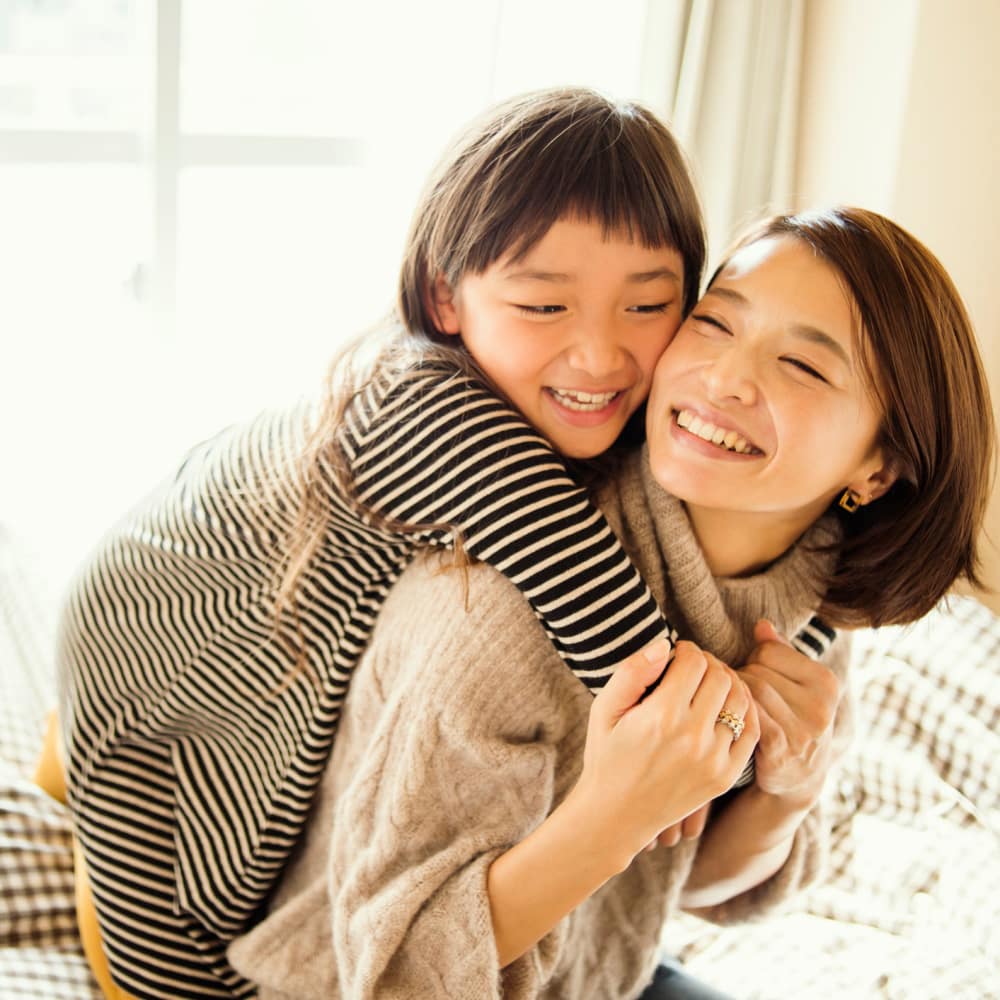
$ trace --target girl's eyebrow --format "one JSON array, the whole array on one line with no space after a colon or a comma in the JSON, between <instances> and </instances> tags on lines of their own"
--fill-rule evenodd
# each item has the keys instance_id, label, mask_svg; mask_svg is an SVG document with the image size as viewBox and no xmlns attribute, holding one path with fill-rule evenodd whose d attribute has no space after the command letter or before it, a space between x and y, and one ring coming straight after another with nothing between
<instances>
[{"instance_id":1,"label":"girl's eyebrow","mask_svg":"<svg viewBox=\"0 0 1000 1000\"><path fill-rule=\"evenodd\" d=\"M680 284L681 279L674 270L668 267L661 267L647 271L633 273L626 276L626 281L630 283L644 283L666 278Z\"/></svg>"},{"instance_id":2,"label":"girl's eyebrow","mask_svg":"<svg viewBox=\"0 0 1000 1000\"><path fill-rule=\"evenodd\" d=\"M793 324L790 328L792 334L827 349L837 356L846 365L848 369L853 371L853 364L850 356L838 340L816 327L806 324ZM725 299L740 307L748 307L750 303L749 299L737 290L723 286L712 286L705 291L703 298L714 295Z\"/></svg>"},{"instance_id":3,"label":"girl's eyebrow","mask_svg":"<svg viewBox=\"0 0 1000 1000\"><path fill-rule=\"evenodd\" d=\"M524 269L516 271L507 271L504 276L507 280L534 280L547 282L564 283L574 280L574 276L570 274L562 272L553 272L534 269Z\"/></svg>"},{"instance_id":4,"label":"girl's eyebrow","mask_svg":"<svg viewBox=\"0 0 1000 1000\"><path fill-rule=\"evenodd\" d=\"M575 275L569 273L538 270L529 268L511 272L506 272L504 276L507 280L533 280L558 283L567 283L575 280ZM647 271L631 273L625 276L625 282L630 283L646 283L666 278L679 283L681 278L669 267L662 267Z\"/></svg>"}]
</instances>

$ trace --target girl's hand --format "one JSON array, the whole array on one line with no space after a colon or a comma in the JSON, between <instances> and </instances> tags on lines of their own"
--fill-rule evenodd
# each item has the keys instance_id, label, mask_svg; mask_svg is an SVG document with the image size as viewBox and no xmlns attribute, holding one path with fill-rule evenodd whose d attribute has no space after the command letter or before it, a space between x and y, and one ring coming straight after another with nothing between
<instances>
[{"instance_id":1,"label":"girl's hand","mask_svg":"<svg viewBox=\"0 0 1000 1000\"><path fill-rule=\"evenodd\" d=\"M758 644L740 675L752 692L760 719L760 740L755 754L756 784L763 792L809 807L818 798L832 759L833 725L840 697L840 685L835 675L826 667L793 649L768 621L759 621L753 634Z\"/></svg>"},{"instance_id":2,"label":"girl's hand","mask_svg":"<svg viewBox=\"0 0 1000 1000\"><path fill-rule=\"evenodd\" d=\"M583 772L573 795L588 799L595 821L610 823L633 856L662 833L729 788L742 771L757 741L759 726L751 695L737 674L690 642L679 642L673 662L656 688L645 694L663 671L667 649L665 641L627 659L594 701L590 714ZM742 735L735 741L731 730L716 720L723 708L746 721Z\"/></svg>"},{"instance_id":3,"label":"girl's hand","mask_svg":"<svg viewBox=\"0 0 1000 1000\"><path fill-rule=\"evenodd\" d=\"M647 845L647 850L651 850L658 846L671 848L675 846L683 839L696 839L703 833L711 810L711 802L703 805L681 821L672 825L660 833L656 839Z\"/></svg>"}]
</instances>

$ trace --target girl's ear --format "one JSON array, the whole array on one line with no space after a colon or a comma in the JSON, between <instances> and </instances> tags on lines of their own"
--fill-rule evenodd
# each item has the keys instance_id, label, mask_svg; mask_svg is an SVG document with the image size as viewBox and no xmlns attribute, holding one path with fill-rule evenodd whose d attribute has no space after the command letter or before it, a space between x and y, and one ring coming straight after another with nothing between
<instances>
[{"instance_id":1,"label":"girl's ear","mask_svg":"<svg viewBox=\"0 0 1000 1000\"><path fill-rule=\"evenodd\" d=\"M428 292L428 308L440 333L452 335L458 335L460 331L459 320L455 302L455 294L444 275L439 273L432 282Z\"/></svg>"},{"instance_id":2,"label":"girl's ear","mask_svg":"<svg viewBox=\"0 0 1000 1000\"><path fill-rule=\"evenodd\" d=\"M900 476L900 469L899 464L894 458L886 458L882 449L878 449L871 461L867 463L856 478L848 486L861 497L862 505L878 499L887 493Z\"/></svg>"}]
</instances>

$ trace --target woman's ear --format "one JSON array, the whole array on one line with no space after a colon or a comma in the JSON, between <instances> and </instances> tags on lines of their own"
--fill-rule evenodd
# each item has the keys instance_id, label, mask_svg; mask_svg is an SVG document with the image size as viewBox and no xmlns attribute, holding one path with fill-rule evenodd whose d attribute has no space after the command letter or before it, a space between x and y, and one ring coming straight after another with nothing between
<instances>
[{"instance_id":1,"label":"woman's ear","mask_svg":"<svg viewBox=\"0 0 1000 1000\"><path fill-rule=\"evenodd\" d=\"M460 331L459 319L455 301L455 293L443 274L439 273L432 282L427 292L427 306L439 332L451 335L458 335Z\"/></svg>"},{"instance_id":2,"label":"woman's ear","mask_svg":"<svg viewBox=\"0 0 1000 1000\"><path fill-rule=\"evenodd\" d=\"M866 504L878 499L887 493L898 479L900 474L900 465L894 458L887 458L880 447L871 460L860 473L848 486L852 490L860 496L862 504Z\"/></svg>"}]
</instances>

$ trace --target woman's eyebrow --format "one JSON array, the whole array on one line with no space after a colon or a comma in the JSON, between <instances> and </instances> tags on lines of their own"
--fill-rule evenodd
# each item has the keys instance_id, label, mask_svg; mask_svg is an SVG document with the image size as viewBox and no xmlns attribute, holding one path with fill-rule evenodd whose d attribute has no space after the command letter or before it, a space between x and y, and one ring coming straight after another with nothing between
<instances>
[{"instance_id":1,"label":"woman's eyebrow","mask_svg":"<svg viewBox=\"0 0 1000 1000\"><path fill-rule=\"evenodd\" d=\"M789 328L792 334L826 349L836 355L846 365L849 370L853 370L853 364L850 355L839 341L819 328L806 324L794 324ZM723 298L740 307L746 307L750 305L749 299L739 291L725 286L712 286L705 291L703 298L713 295Z\"/></svg>"},{"instance_id":2,"label":"woman's eyebrow","mask_svg":"<svg viewBox=\"0 0 1000 1000\"><path fill-rule=\"evenodd\" d=\"M795 324L791 329L792 334L826 349L833 353L846 365L849 370L853 370L851 358L839 341L823 331L813 326Z\"/></svg>"},{"instance_id":3,"label":"woman's eyebrow","mask_svg":"<svg viewBox=\"0 0 1000 1000\"><path fill-rule=\"evenodd\" d=\"M734 289L723 286L715 285L711 285L704 293L703 297L716 296L726 299L739 306L747 307L750 303L746 296Z\"/></svg>"}]
</instances>

